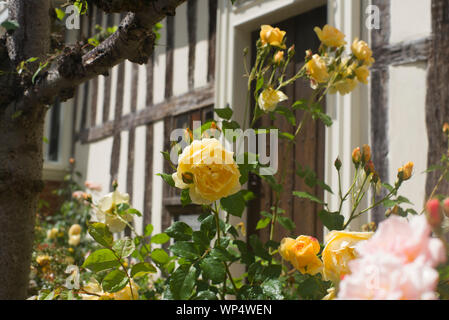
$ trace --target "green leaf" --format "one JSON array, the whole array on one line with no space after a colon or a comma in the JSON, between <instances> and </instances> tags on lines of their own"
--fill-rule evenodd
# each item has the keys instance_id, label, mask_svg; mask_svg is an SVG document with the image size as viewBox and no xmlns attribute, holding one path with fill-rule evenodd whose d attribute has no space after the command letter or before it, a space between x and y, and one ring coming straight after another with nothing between
<instances>
[{"instance_id":1,"label":"green leaf","mask_svg":"<svg viewBox=\"0 0 449 320\"><path fill-rule=\"evenodd\" d=\"M118 259L114 253L109 249L100 249L90 254L84 262L82 266L83 268L87 268L96 273L101 271L120 266Z\"/></svg>"},{"instance_id":2,"label":"green leaf","mask_svg":"<svg viewBox=\"0 0 449 320\"><path fill-rule=\"evenodd\" d=\"M112 249L118 254L120 258L125 258L132 254L132 253L135 249L134 241L128 238L123 238L125 239L119 239L115 241L113 246Z\"/></svg>"},{"instance_id":3,"label":"green leaf","mask_svg":"<svg viewBox=\"0 0 449 320\"><path fill-rule=\"evenodd\" d=\"M280 106L279 105L275 111L275 112L285 117L288 122L293 126L296 126L296 117L294 113L289 109L285 107Z\"/></svg>"},{"instance_id":4,"label":"green leaf","mask_svg":"<svg viewBox=\"0 0 449 320\"><path fill-rule=\"evenodd\" d=\"M131 273L131 277L134 278L138 278L143 276L149 273L156 273L157 271L155 267L151 264L147 262L144 262L136 264L132 267Z\"/></svg>"},{"instance_id":5,"label":"green leaf","mask_svg":"<svg viewBox=\"0 0 449 320\"><path fill-rule=\"evenodd\" d=\"M265 81L266 80L262 77L259 77L261 78L257 79L256 89L255 93L259 92L260 89L262 89L263 85Z\"/></svg>"},{"instance_id":6,"label":"green leaf","mask_svg":"<svg viewBox=\"0 0 449 320\"><path fill-rule=\"evenodd\" d=\"M240 125L235 121L223 121L222 124L223 131L224 130L230 129L235 130L240 128Z\"/></svg>"},{"instance_id":7,"label":"green leaf","mask_svg":"<svg viewBox=\"0 0 449 320\"><path fill-rule=\"evenodd\" d=\"M125 272L124 272L120 270L114 270L112 271L106 275L102 282L102 286L104 291L112 293L119 291L124 288L127 284L128 282L128 278Z\"/></svg>"},{"instance_id":8,"label":"green leaf","mask_svg":"<svg viewBox=\"0 0 449 320\"><path fill-rule=\"evenodd\" d=\"M0 25L8 31L13 31L19 28L19 23L15 20L7 20L0 24Z\"/></svg>"},{"instance_id":9,"label":"green leaf","mask_svg":"<svg viewBox=\"0 0 449 320\"><path fill-rule=\"evenodd\" d=\"M234 258L226 249L222 247L217 246L211 251L210 256L219 260L223 262L232 261Z\"/></svg>"},{"instance_id":10,"label":"green leaf","mask_svg":"<svg viewBox=\"0 0 449 320\"><path fill-rule=\"evenodd\" d=\"M65 16L65 12L62 10L58 8L55 8L55 12L58 20L62 21L63 20Z\"/></svg>"},{"instance_id":11,"label":"green leaf","mask_svg":"<svg viewBox=\"0 0 449 320\"><path fill-rule=\"evenodd\" d=\"M295 136L287 132L279 132L279 137L290 141L294 141L295 140Z\"/></svg>"},{"instance_id":12,"label":"green leaf","mask_svg":"<svg viewBox=\"0 0 449 320\"><path fill-rule=\"evenodd\" d=\"M250 238L249 242L254 251L254 254L259 257L268 261L271 261L271 256L268 252L263 246L263 245L257 235L251 235Z\"/></svg>"},{"instance_id":13,"label":"green leaf","mask_svg":"<svg viewBox=\"0 0 449 320\"><path fill-rule=\"evenodd\" d=\"M181 200L182 206L186 206L192 203L192 201L190 197L190 190L188 189L183 189L181 193Z\"/></svg>"},{"instance_id":14,"label":"green leaf","mask_svg":"<svg viewBox=\"0 0 449 320\"><path fill-rule=\"evenodd\" d=\"M173 179L172 175L161 173L163 174L158 174L156 175L162 177L163 180L172 187L175 187L175 183Z\"/></svg>"},{"instance_id":15,"label":"green leaf","mask_svg":"<svg viewBox=\"0 0 449 320\"><path fill-rule=\"evenodd\" d=\"M216 109L214 110L217 115L221 118L226 120L230 120L232 118L233 114L233 110L228 106L226 108L220 109Z\"/></svg>"},{"instance_id":16,"label":"green leaf","mask_svg":"<svg viewBox=\"0 0 449 320\"><path fill-rule=\"evenodd\" d=\"M205 290L198 293L197 296L192 300L218 300L216 294L213 292L209 290Z\"/></svg>"},{"instance_id":17,"label":"green leaf","mask_svg":"<svg viewBox=\"0 0 449 320\"><path fill-rule=\"evenodd\" d=\"M165 233L175 240L184 241L191 240L192 235L193 231L191 227L185 223L183 222L178 222L180 221L173 223L170 227L165 230Z\"/></svg>"},{"instance_id":18,"label":"green leaf","mask_svg":"<svg viewBox=\"0 0 449 320\"><path fill-rule=\"evenodd\" d=\"M110 231L106 224L97 222L97 223L90 224L88 227L88 232L94 239L96 241L100 244L108 248L112 247L113 241L113 235Z\"/></svg>"},{"instance_id":19,"label":"green leaf","mask_svg":"<svg viewBox=\"0 0 449 320\"><path fill-rule=\"evenodd\" d=\"M161 249L156 249L151 252L151 259L155 262L159 264L164 264L168 262L170 258L169 257L165 250Z\"/></svg>"},{"instance_id":20,"label":"green leaf","mask_svg":"<svg viewBox=\"0 0 449 320\"><path fill-rule=\"evenodd\" d=\"M271 220L270 218L265 218L260 220L259 220L256 227L256 230L260 230L265 228L270 224Z\"/></svg>"},{"instance_id":21,"label":"green leaf","mask_svg":"<svg viewBox=\"0 0 449 320\"><path fill-rule=\"evenodd\" d=\"M267 280L263 282L261 286L264 293L269 299L276 300L282 300L285 298L282 294L282 282L278 279L267 279Z\"/></svg>"},{"instance_id":22,"label":"green leaf","mask_svg":"<svg viewBox=\"0 0 449 320\"><path fill-rule=\"evenodd\" d=\"M145 227L144 234L146 237L151 236L152 233L154 229L153 225L149 224Z\"/></svg>"},{"instance_id":23,"label":"green leaf","mask_svg":"<svg viewBox=\"0 0 449 320\"><path fill-rule=\"evenodd\" d=\"M199 255L198 250L194 244L195 243L184 241L179 241L177 242L176 242L169 248L171 252L175 255L179 257L188 259L189 260L194 260L199 258Z\"/></svg>"},{"instance_id":24,"label":"green leaf","mask_svg":"<svg viewBox=\"0 0 449 320\"><path fill-rule=\"evenodd\" d=\"M205 250L210 247L210 240L204 232L200 231L194 231L192 237L194 243L199 246L203 249Z\"/></svg>"},{"instance_id":25,"label":"green leaf","mask_svg":"<svg viewBox=\"0 0 449 320\"><path fill-rule=\"evenodd\" d=\"M290 218L286 217L278 217L277 220L283 227L289 231L293 231L296 229L296 225L295 224Z\"/></svg>"},{"instance_id":26,"label":"green leaf","mask_svg":"<svg viewBox=\"0 0 449 320\"><path fill-rule=\"evenodd\" d=\"M325 227L326 227L331 231L335 230L339 231L343 230L344 224L344 216L340 215L337 211L337 213L331 213L325 210L323 210L318 213L318 215Z\"/></svg>"},{"instance_id":27,"label":"green leaf","mask_svg":"<svg viewBox=\"0 0 449 320\"><path fill-rule=\"evenodd\" d=\"M294 194L293 195L299 198L302 198L307 199L314 202L318 203L322 205L326 205L325 204L323 201L312 195L307 192L302 192L296 191L292 193Z\"/></svg>"},{"instance_id":28,"label":"green leaf","mask_svg":"<svg viewBox=\"0 0 449 320\"><path fill-rule=\"evenodd\" d=\"M170 237L165 233L162 233L155 235L151 237L151 242L157 244L163 244L169 241L170 239Z\"/></svg>"},{"instance_id":29,"label":"green leaf","mask_svg":"<svg viewBox=\"0 0 449 320\"><path fill-rule=\"evenodd\" d=\"M172 292L174 300L187 300L192 296L197 279L196 274L196 270L194 266L180 266L172 275L169 282L170 290Z\"/></svg>"},{"instance_id":30,"label":"green leaf","mask_svg":"<svg viewBox=\"0 0 449 320\"><path fill-rule=\"evenodd\" d=\"M212 283L217 284L224 282L224 281L226 274L226 270L223 263L219 259L211 257L207 257L201 261L200 266L204 276L212 281Z\"/></svg>"},{"instance_id":31,"label":"green leaf","mask_svg":"<svg viewBox=\"0 0 449 320\"><path fill-rule=\"evenodd\" d=\"M246 205L242 190L239 192L226 198L221 198L220 203L223 209L230 214L234 216L241 217L242 217L245 206Z\"/></svg>"},{"instance_id":32,"label":"green leaf","mask_svg":"<svg viewBox=\"0 0 449 320\"><path fill-rule=\"evenodd\" d=\"M308 300L320 300L327 294L327 290L330 286L330 282L325 282L322 280L320 275L313 276L307 275L303 275L297 274L296 276L298 279L298 292L303 299Z\"/></svg>"},{"instance_id":33,"label":"green leaf","mask_svg":"<svg viewBox=\"0 0 449 320\"><path fill-rule=\"evenodd\" d=\"M126 213L129 214L138 215L136 216L142 217L142 213L138 210L134 208L131 208L127 210Z\"/></svg>"},{"instance_id":34,"label":"green leaf","mask_svg":"<svg viewBox=\"0 0 449 320\"><path fill-rule=\"evenodd\" d=\"M295 110L308 110L308 101L306 100L298 100L292 105L292 109Z\"/></svg>"}]
</instances>

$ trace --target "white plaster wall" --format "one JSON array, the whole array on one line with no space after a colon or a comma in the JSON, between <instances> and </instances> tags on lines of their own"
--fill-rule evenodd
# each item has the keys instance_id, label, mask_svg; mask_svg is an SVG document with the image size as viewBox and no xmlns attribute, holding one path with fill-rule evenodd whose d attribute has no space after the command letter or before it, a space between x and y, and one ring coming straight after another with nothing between
<instances>
[{"instance_id":1,"label":"white plaster wall","mask_svg":"<svg viewBox=\"0 0 449 320\"><path fill-rule=\"evenodd\" d=\"M207 85L208 59L208 42L209 10L209 0L198 0L197 13L197 31L196 36L197 38L195 54L194 87L197 88Z\"/></svg>"},{"instance_id":2,"label":"white plaster wall","mask_svg":"<svg viewBox=\"0 0 449 320\"><path fill-rule=\"evenodd\" d=\"M391 35L390 42L394 43L403 41L407 41L431 35L431 0L393 0L391 3Z\"/></svg>"},{"instance_id":3,"label":"white plaster wall","mask_svg":"<svg viewBox=\"0 0 449 320\"><path fill-rule=\"evenodd\" d=\"M188 59L189 54L188 39L187 16L187 2L180 6L176 9L176 13L174 25L175 26L174 39L174 51L173 58L174 56L173 77L173 95L176 96L188 92L188 70L189 66Z\"/></svg>"},{"instance_id":4,"label":"white plaster wall","mask_svg":"<svg viewBox=\"0 0 449 320\"><path fill-rule=\"evenodd\" d=\"M147 65L139 65L138 68L138 81L137 102L137 110L140 110L145 109L146 105L147 87L147 83L146 79L147 73Z\"/></svg>"},{"instance_id":5,"label":"white plaster wall","mask_svg":"<svg viewBox=\"0 0 449 320\"><path fill-rule=\"evenodd\" d=\"M124 78L123 87L124 85L123 104L123 115L130 113L131 109L131 95L133 94L132 85L132 80L133 64L127 60L126 59L125 65Z\"/></svg>"},{"instance_id":6,"label":"white plaster wall","mask_svg":"<svg viewBox=\"0 0 449 320\"><path fill-rule=\"evenodd\" d=\"M93 200L98 202L99 196L108 193L109 189L110 175L110 161L105 161L105 156L108 160L112 151L113 138L111 137L100 141L90 144L89 153L87 160L87 170L85 180L100 183L102 187L102 191L99 193L93 193Z\"/></svg>"},{"instance_id":7,"label":"white plaster wall","mask_svg":"<svg viewBox=\"0 0 449 320\"><path fill-rule=\"evenodd\" d=\"M133 193L132 202L133 207L143 213L144 207L144 202L145 180L145 163L146 141L146 126L141 126L135 129L135 139L134 162L133 189ZM143 233L143 217L139 217L135 216L135 227L138 233Z\"/></svg>"},{"instance_id":8,"label":"white plaster wall","mask_svg":"<svg viewBox=\"0 0 449 320\"><path fill-rule=\"evenodd\" d=\"M419 211L423 206L425 191L426 175L421 173L427 169L428 136L427 135L425 110L426 100L426 86L427 66L423 63L394 67L390 67L390 81L389 90L390 94L389 109L389 130L388 134L389 140L389 150L390 182L395 182L398 168L411 161L415 163L414 174L411 180L404 183L399 194L400 194L410 199L414 205L415 210Z\"/></svg>"},{"instance_id":9,"label":"white plaster wall","mask_svg":"<svg viewBox=\"0 0 449 320\"><path fill-rule=\"evenodd\" d=\"M161 151L163 150L164 140L164 121L159 121L153 124L153 173L152 196L152 210L151 223L154 227L153 235L162 232L161 220L162 216L163 194L163 180L155 174L163 173L164 167L164 160Z\"/></svg>"},{"instance_id":10,"label":"white plaster wall","mask_svg":"<svg viewBox=\"0 0 449 320\"><path fill-rule=\"evenodd\" d=\"M122 131L121 133L120 156L119 163L119 167L117 177L118 186L118 190L122 192L127 192L126 188L127 184L127 177L128 155L129 133L128 131Z\"/></svg>"},{"instance_id":11,"label":"white plaster wall","mask_svg":"<svg viewBox=\"0 0 449 320\"><path fill-rule=\"evenodd\" d=\"M163 28L159 31L161 36L158 43L155 48L154 57L154 72L153 97L153 101L155 104L164 101L165 91L165 76L166 60L165 49L167 41L166 30L166 19L162 20Z\"/></svg>"}]
</instances>

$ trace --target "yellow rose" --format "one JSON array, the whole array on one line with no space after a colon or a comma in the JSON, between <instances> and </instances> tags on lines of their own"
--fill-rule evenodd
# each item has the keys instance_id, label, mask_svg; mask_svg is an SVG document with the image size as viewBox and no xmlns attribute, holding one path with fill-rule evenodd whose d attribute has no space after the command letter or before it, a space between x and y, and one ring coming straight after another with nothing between
<instances>
[{"instance_id":1,"label":"yellow rose","mask_svg":"<svg viewBox=\"0 0 449 320\"><path fill-rule=\"evenodd\" d=\"M104 196L100 199L98 205L98 209L96 213L98 219L106 224L109 228L111 232L116 233L123 231L126 227L126 223L122 219L123 219L129 222L133 221L133 218L131 214L122 215L120 219L117 215L116 209L118 204L129 204L129 195L125 193L121 193L117 190Z\"/></svg>"},{"instance_id":2,"label":"yellow rose","mask_svg":"<svg viewBox=\"0 0 449 320\"><path fill-rule=\"evenodd\" d=\"M334 86L328 91L332 94L334 94L338 91L341 95L345 95L350 93L356 88L358 83L356 79L347 78L345 79L340 81L334 84Z\"/></svg>"},{"instance_id":3,"label":"yellow rose","mask_svg":"<svg viewBox=\"0 0 449 320\"><path fill-rule=\"evenodd\" d=\"M57 228L53 228L47 231L47 238L50 239L54 239L56 238L58 233L58 229Z\"/></svg>"},{"instance_id":4,"label":"yellow rose","mask_svg":"<svg viewBox=\"0 0 449 320\"><path fill-rule=\"evenodd\" d=\"M359 81L365 84L368 84L368 78L370 74L370 72L367 66L363 65L363 66L356 68L355 71L356 76Z\"/></svg>"},{"instance_id":5,"label":"yellow rose","mask_svg":"<svg viewBox=\"0 0 449 320\"><path fill-rule=\"evenodd\" d=\"M203 139L201 140L196 140L182 152L178 159L178 164L177 171L172 176L176 186L181 189L189 189L190 197L193 203L200 204L210 204L217 200L227 197L236 193L241 189L239 169L233 158L233 152L226 151L217 139Z\"/></svg>"},{"instance_id":6,"label":"yellow rose","mask_svg":"<svg viewBox=\"0 0 449 320\"><path fill-rule=\"evenodd\" d=\"M324 83L328 81L329 77L329 75L325 61L317 54L316 54L312 56L311 60L307 61L306 68L307 72L312 79L319 83Z\"/></svg>"},{"instance_id":7,"label":"yellow rose","mask_svg":"<svg viewBox=\"0 0 449 320\"><path fill-rule=\"evenodd\" d=\"M43 266L49 264L52 258L48 255L41 255L36 258L36 262L41 266Z\"/></svg>"},{"instance_id":8,"label":"yellow rose","mask_svg":"<svg viewBox=\"0 0 449 320\"><path fill-rule=\"evenodd\" d=\"M367 240L374 234L371 232L353 232L333 231L326 236L326 245L322 253L322 257L324 265L324 279L338 283L342 277L350 272L348 265L349 262L357 257L357 254L354 247L361 241Z\"/></svg>"},{"instance_id":9,"label":"yellow rose","mask_svg":"<svg viewBox=\"0 0 449 320\"><path fill-rule=\"evenodd\" d=\"M314 30L321 42L325 45L329 47L340 47L345 45L347 41L344 41L345 35L340 31L336 28L328 25L325 25L322 30L318 27L315 27Z\"/></svg>"},{"instance_id":10,"label":"yellow rose","mask_svg":"<svg viewBox=\"0 0 449 320\"><path fill-rule=\"evenodd\" d=\"M72 246L77 246L80 242L80 234L76 234L78 235L73 235L69 237L69 239L68 244Z\"/></svg>"},{"instance_id":11,"label":"yellow rose","mask_svg":"<svg viewBox=\"0 0 449 320\"><path fill-rule=\"evenodd\" d=\"M370 66L376 61L372 58L372 50L371 50L366 42L358 39L357 37L352 44L351 48L352 52L356 58L360 61L364 62L365 65Z\"/></svg>"},{"instance_id":12,"label":"yellow rose","mask_svg":"<svg viewBox=\"0 0 449 320\"><path fill-rule=\"evenodd\" d=\"M296 239L288 238L284 238L281 243L279 250L279 252L283 259L290 262L297 270L304 274L314 275L322 271L323 266L322 262L317 255L320 251L320 245L317 239L309 236L300 236Z\"/></svg>"},{"instance_id":13,"label":"yellow rose","mask_svg":"<svg viewBox=\"0 0 449 320\"><path fill-rule=\"evenodd\" d=\"M68 233L70 235L68 236L76 235L80 234L82 230L81 226L79 224L75 224L71 226Z\"/></svg>"},{"instance_id":14,"label":"yellow rose","mask_svg":"<svg viewBox=\"0 0 449 320\"><path fill-rule=\"evenodd\" d=\"M258 102L261 109L266 112L271 112L275 110L278 104L279 103L283 101L288 100L288 97L282 92L278 90L276 90L271 87L269 87L262 92L259 97Z\"/></svg>"},{"instance_id":15,"label":"yellow rose","mask_svg":"<svg viewBox=\"0 0 449 320\"><path fill-rule=\"evenodd\" d=\"M284 49L286 49L286 46L283 42L284 37L286 33L285 31L282 31L278 28L273 28L272 26L268 25L263 25L262 24L260 33L260 37L262 44L263 45L264 45L268 44L272 46L277 47Z\"/></svg>"},{"instance_id":16,"label":"yellow rose","mask_svg":"<svg viewBox=\"0 0 449 320\"><path fill-rule=\"evenodd\" d=\"M82 294L79 295L81 296L83 300L109 300L113 299L113 294L108 293L103 291L102 287L101 286L95 278L91 278L88 284L82 288L81 292L86 292Z\"/></svg>"},{"instance_id":17,"label":"yellow rose","mask_svg":"<svg viewBox=\"0 0 449 320\"><path fill-rule=\"evenodd\" d=\"M132 280L131 282L131 288L130 285L129 284L124 288L121 290L112 294L113 299L116 300L138 300L139 297L138 292L139 287ZM131 289L132 287L132 295L131 293Z\"/></svg>"},{"instance_id":18,"label":"yellow rose","mask_svg":"<svg viewBox=\"0 0 449 320\"><path fill-rule=\"evenodd\" d=\"M409 163L402 167L398 169L398 176L401 180L405 181L410 179L412 175L413 172L414 164L413 162L409 162Z\"/></svg>"}]
</instances>

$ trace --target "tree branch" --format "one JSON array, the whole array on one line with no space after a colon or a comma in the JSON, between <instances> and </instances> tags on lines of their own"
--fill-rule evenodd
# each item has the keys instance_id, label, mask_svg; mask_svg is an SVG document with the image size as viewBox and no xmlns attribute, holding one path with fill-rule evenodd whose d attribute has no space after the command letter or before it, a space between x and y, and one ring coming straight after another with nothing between
<instances>
[{"instance_id":1,"label":"tree branch","mask_svg":"<svg viewBox=\"0 0 449 320\"><path fill-rule=\"evenodd\" d=\"M49 105L53 103L56 97L63 101L73 97L75 89L78 85L87 81L99 75L106 75L111 68L127 59L132 62L142 64L146 63L154 50L155 36L152 30L154 25L167 16L175 15L176 8L187 0L155 0L144 6L144 10L135 13L131 12L123 19L117 31L95 48L83 55L80 47L66 48L64 52L57 60L50 70L37 79L36 84L25 92L24 99L37 99L42 102Z\"/></svg>"},{"instance_id":2,"label":"tree branch","mask_svg":"<svg viewBox=\"0 0 449 320\"><path fill-rule=\"evenodd\" d=\"M134 12L138 12L150 2L149 0L93 0L94 4L105 12L108 13Z\"/></svg>"}]
</instances>

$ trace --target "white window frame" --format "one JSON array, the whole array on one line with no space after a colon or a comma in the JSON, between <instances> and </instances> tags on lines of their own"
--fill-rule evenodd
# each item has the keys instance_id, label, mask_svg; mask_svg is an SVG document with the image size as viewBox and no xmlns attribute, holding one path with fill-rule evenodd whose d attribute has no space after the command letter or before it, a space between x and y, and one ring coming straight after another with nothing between
<instances>
[{"instance_id":1,"label":"white window frame","mask_svg":"<svg viewBox=\"0 0 449 320\"><path fill-rule=\"evenodd\" d=\"M259 28L261 24L275 24L328 3L328 23L335 26L345 33L348 43L355 37L366 39L368 34L362 21L362 9L368 1L364 0L263 0L238 1L234 7L229 1L223 0L219 2L219 11L217 17L217 23L216 90L215 105L222 106L229 104L233 109L237 121L243 122L246 91L241 89L247 87L247 80L242 77L244 68L243 63L243 49L248 48L253 51L254 45L251 41L251 33ZM369 87L362 85L350 95L344 96L329 96L327 100L327 111L334 121L332 128L326 128L325 138L326 142L325 153L325 181L331 186L333 190L338 191L338 178L333 164L338 155L343 162L342 180L343 188L347 188L351 185L354 172L352 164L352 150L356 147L369 142ZM333 195L325 192L325 201L329 203L331 209L338 210L338 199ZM368 219L364 217L351 224L351 228L358 230ZM349 202L342 208L346 216L350 211ZM245 213L243 217L244 221L248 218Z\"/></svg>"}]
</instances>

